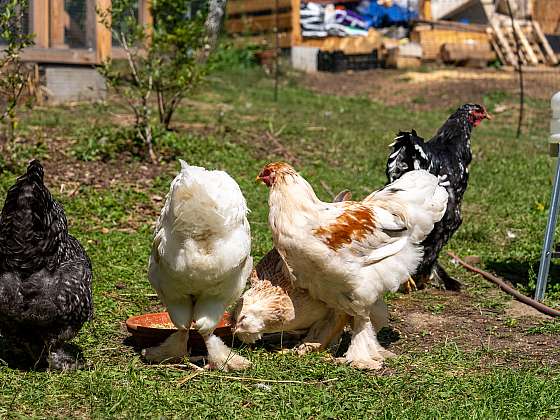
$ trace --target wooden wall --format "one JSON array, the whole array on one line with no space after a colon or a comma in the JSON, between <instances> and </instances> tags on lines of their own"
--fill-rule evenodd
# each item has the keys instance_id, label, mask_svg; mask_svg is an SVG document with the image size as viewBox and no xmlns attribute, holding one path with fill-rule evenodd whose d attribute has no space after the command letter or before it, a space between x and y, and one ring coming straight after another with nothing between
<instances>
[{"instance_id":1,"label":"wooden wall","mask_svg":"<svg viewBox=\"0 0 560 420\"><path fill-rule=\"evenodd\" d=\"M542 29L545 34L555 34L560 35L560 0L533 0L533 19L539 22Z\"/></svg>"}]
</instances>

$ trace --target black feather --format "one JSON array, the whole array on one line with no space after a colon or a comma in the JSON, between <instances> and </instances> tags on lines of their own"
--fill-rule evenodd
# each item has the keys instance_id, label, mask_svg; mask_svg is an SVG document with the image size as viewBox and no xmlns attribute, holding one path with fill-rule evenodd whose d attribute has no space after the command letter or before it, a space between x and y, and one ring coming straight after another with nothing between
<instances>
[{"instance_id":1,"label":"black feather","mask_svg":"<svg viewBox=\"0 0 560 420\"><path fill-rule=\"evenodd\" d=\"M399 178L406 172L416 169L425 169L440 179L440 184L446 187L449 197L446 211L441 221L435 224L434 229L423 242L424 252L423 259L417 269L415 277L419 279L429 277L434 269L439 253L462 223L461 212L462 199L468 184L468 166L473 158L470 147L470 138L472 130L475 125L472 116L472 111L485 112L484 108L479 105L465 104L449 117L433 138L426 142L413 131L411 132L400 132L395 140L386 167L386 173L389 183Z\"/></svg>"},{"instance_id":2,"label":"black feather","mask_svg":"<svg viewBox=\"0 0 560 420\"><path fill-rule=\"evenodd\" d=\"M62 206L54 200L43 182L43 168L37 160L29 164L26 174L18 178L8 192L0 218L0 332L3 336L36 350L40 354L56 353L61 361L61 347L78 333L84 322L92 318L93 312L91 289L92 272L91 263L83 247L67 230L67 222Z\"/></svg>"}]
</instances>

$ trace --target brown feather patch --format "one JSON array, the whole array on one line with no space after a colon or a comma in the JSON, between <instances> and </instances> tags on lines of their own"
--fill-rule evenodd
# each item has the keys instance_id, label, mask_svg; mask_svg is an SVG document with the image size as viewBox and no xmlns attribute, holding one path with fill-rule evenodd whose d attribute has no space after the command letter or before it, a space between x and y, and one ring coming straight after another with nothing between
<instances>
[{"instance_id":1,"label":"brown feather patch","mask_svg":"<svg viewBox=\"0 0 560 420\"><path fill-rule=\"evenodd\" d=\"M335 251L345 245L349 244L355 240L359 241L377 228L374 216L371 210L367 207L359 203L348 203L344 212L338 217L334 223L328 226L318 228L314 230L315 234L322 237L325 244L330 248Z\"/></svg>"}]
</instances>

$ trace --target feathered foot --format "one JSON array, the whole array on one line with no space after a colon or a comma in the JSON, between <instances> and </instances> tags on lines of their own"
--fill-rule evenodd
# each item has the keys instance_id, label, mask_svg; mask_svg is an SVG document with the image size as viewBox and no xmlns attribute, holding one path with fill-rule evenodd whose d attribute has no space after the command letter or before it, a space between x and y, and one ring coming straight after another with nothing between
<instances>
[{"instance_id":1,"label":"feathered foot","mask_svg":"<svg viewBox=\"0 0 560 420\"><path fill-rule=\"evenodd\" d=\"M204 368L213 369L217 369L227 371L243 370L251 367L251 362L245 358L237 354L227 346L223 342L221 339L213 334L211 334L203 337L208 351L208 363Z\"/></svg>"},{"instance_id":2,"label":"feathered foot","mask_svg":"<svg viewBox=\"0 0 560 420\"><path fill-rule=\"evenodd\" d=\"M443 285L446 290L456 291L460 291L463 286L463 284L459 281L450 276L440 264L436 263L432 272L434 278L438 283Z\"/></svg>"},{"instance_id":3,"label":"feathered foot","mask_svg":"<svg viewBox=\"0 0 560 420\"><path fill-rule=\"evenodd\" d=\"M394 357L393 353L385 349L378 343L376 335L372 325L369 319L354 317L353 335L352 340L347 352L344 357L344 362L355 368L373 370L377 370L381 368L385 358Z\"/></svg>"},{"instance_id":4,"label":"feathered foot","mask_svg":"<svg viewBox=\"0 0 560 420\"><path fill-rule=\"evenodd\" d=\"M76 346L69 344L60 346L49 349L47 357L48 366L49 370L58 371L72 371L83 368L85 364L82 351Z\"/></svg>"},{"instance_id":5,"label":"feathered foot","mask_svg":"<svg viewBox=\"0 0 560 420\"><path fill-rule=\"evenodd\" d=\"M178 330L178 331L170 335L163 343L158 346L143 349L141 354L146 360L153 363L174 362L182 360L188 353L187 347L188 335L188 330Z\"/></svg>"},{"instance_id":6,"label":"feathered foot","mask_svg":"<svg viewBox=\"0 0 560 420\"><path fill-rule=\"evenodd\" d=\"M410 276L408 280L404 283L401 286L401 290L402 292L407 294L417 290L417 287L415 282L413 278Z\"/></svg>"}]
</instances>

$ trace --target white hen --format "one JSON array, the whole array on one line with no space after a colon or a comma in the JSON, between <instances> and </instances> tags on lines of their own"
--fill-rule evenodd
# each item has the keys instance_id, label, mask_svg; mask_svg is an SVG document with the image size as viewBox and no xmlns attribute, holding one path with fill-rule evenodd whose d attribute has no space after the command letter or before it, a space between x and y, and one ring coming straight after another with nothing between
<instances>
[{"instance_id":1,"label":"white hen","mask_svg":"<svg viewBox=\"0 0 560 420\"><path fill-rule=\"evenodd\" d=\"M425 171L412 171L360 202L325 203L319 200L310 185L290 165L280 162L266 165L257 177L270 187L269 206L269 221L275 246L291 271L296 286L307 289L312 298L322 301L334 309L353 317L353 338L344 359L355 367L376 369L381 367L383 359L391 354L378 343L371 321L378 316L383 291L396 290L415 270L422 256L421 242L429 233L444 214L448 197L445 188L439 186L437 178Z\"/></svg>"},{"instance_id":2,"label":"white hen","mask_svg":"<svg viewBox=\"0 0 560 420\"><path fill-rule=\"evenodd\" d=\"M146 349L142 352L148 360L158 362L182 357L187 354L188 332L192 322L204 339L208 352L208 367L229 370L244 369L250 365L248 360L234 353L213 333L227 306L234 302L241 294L252 269L250 228L246 216L248 209L242 193L237 183L224 171L209 171L203 168L189 165L181 161L181 171L174 179L157 223L149 265L149 280L167 309L174 324L179 330L159 346Z\"/></svg>"}]
</instances>

